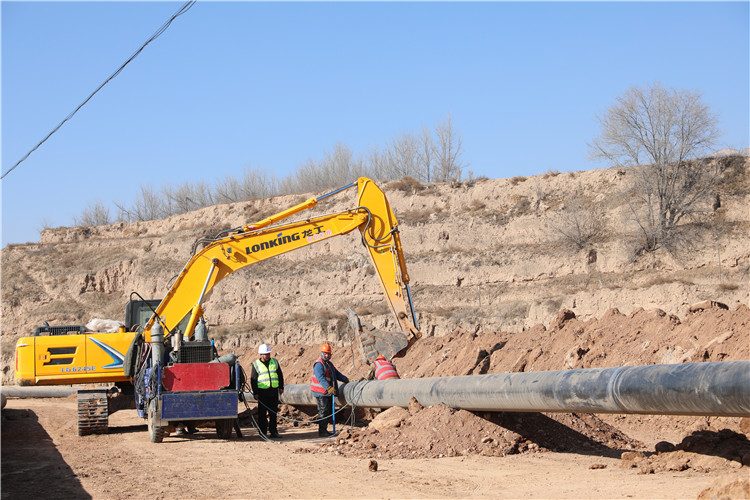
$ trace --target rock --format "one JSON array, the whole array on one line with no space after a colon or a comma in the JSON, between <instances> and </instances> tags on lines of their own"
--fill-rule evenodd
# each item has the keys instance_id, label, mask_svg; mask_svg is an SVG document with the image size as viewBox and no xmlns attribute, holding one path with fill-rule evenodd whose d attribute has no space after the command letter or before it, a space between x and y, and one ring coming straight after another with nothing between
<instances>
[{"instance_id":1,"label":"rock","mask_svg":"<svg viewBox=\"0 0 750 500\"><path fill-rule=\"evenodd\" d=\"M387 429L400 427L399 426L403 423L405 419L409 417L409 413L406 409L399 407L392 407L382 412L371 421L368 428L380 431Z\"/></svg>"},{"instance_id":2,"label":"rock","mask_svg":"<svg viewBox=\"0 0 750 500\"><path fill-rule=\"evenodd\" d=\"M665 441L659 441L655 446L655 451L658 453L665 453L675 451L676 448L675 445L669 442Z\"/></svg>"},{"instance_id":3,"label":"rock","mask_svg":"<svg viewBox=\"0 0 750 500\"><path fill-rule=\"evenodd\" d=\"M567 322L572 319L575 319L576 317L575 313L571 310L567 309L561 309L558 313L556 318L552 325L555 329L562 329Z\"/></svg>"},{"instance_id":4,"label":"rock","mask_svg":"<svg viewBox=\"0 0 750 500\"><path fill-rule=\"evenodd\" d=\"M693 313L713 308L723 309L728 310L728 306L722 303L709 300L705 301L691 305L688 310L691 313Z\"/></svg>"},{"instance_id":5,"label":"rock","mask_svg":"<svg viewBox=\"0 0 750 500\"><path fill-rule=\"evenodd\" d=\"M410 415L414 415L420 411L424 408L418 401L414 396L412 396L409 401L409 405L408 410Z\"/></svg>"},{"instance_id":6,"label":"rock","mask_svg":"<svg viewBox=\"0 0 750 500\"><path fill-rule=\"evenodd\" d=\"M750 418L746 417L744 417L740 420L740 424L739 426L740 432L741 432L746 435L750 435Z\"/></svg>"},{"instance_id":7,"label":"rock","mask_svg":"<svg viewBox=\"0 0 750 500\"><path fill-rule=\"evenodd\" d=\"M595 470L598 469L604 469L607 467L606 464L596 463L589 466L589 469Z\"/></svg>"},{"instance_id":8,"label":"rock","mask_svg":"<svg viewBox=\"0 0 750 500\"><path fill-rule=\"evenodd\" d=\"M656 473L654 467L649 464L641 467L639 471L639 474L644 474L644 475L648 474L652 474Z\"/></svg>"},{"instance_id":9,"label":"rock","mask_svg":"<svg viewBox=\"0 0 750 500\"><path fill-rule=\"evenodd\" d=\"M370 460L368 464L368 467L369 471L374 472L376 472L378 468L378 462L375 460Z\"/></svg>"},{"instance_id":10,"label":"rock","mask_svg":"<svg viewBox=\"0 0 750 500\"><path fill-rule=\"evenodd\" d=\"M644 453L635 451L627 451L622 453L621 458L624 461L632 461L646 458Z\"/></svg>"}]
</instances>

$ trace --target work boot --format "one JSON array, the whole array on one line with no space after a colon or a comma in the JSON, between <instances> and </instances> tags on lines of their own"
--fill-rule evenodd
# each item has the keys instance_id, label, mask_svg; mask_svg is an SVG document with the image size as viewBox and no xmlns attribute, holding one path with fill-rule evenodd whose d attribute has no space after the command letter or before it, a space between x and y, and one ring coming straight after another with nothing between
<instances>
[{"instance_id":1,"label":"work boot","mask_svg":"<svg viewBox=\"0 0 750 500\"><path fill-rule=\"evenodd\" d=\"M269 435L269 437L277 439L280 439L282 436L277 432L271 432Z\"/></svg>"},{"instance_id":2,"label":"work boot","mask_svg":"<svg viewBox=\"0 0 750 500\"><path fill-rule=\"evenodd\" d=\"M326 430L319 430L319 437L329 437L333 435L332 433Z\"/></svg>"}]
</instances>

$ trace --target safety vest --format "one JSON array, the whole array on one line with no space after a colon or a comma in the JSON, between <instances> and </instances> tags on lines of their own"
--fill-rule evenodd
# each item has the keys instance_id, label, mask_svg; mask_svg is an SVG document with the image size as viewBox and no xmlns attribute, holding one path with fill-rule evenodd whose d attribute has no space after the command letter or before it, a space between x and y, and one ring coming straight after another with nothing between
<instances>
[{"instance_id":1,"label":"safety vest","mask_svg":"<svg viewBox=\"0 0 750 500\"><path fill-rule=\"evenodd\" d=\"M333 369L333 365L330 361L325 363L322 359L317 360L316 363L320 363L323 365L325 372L325 378L329 386L333 386L333 381L331 372L328 367L329 363ZM311 390L314 392L324 394L326 393L326 391L321 384L317 379L313 369L313 373L311 381Z\"/></svg>"},{"instance_id":2,"label":"safety vest","mask_svg":"<svg viewBox=\"0 0 750 500\"><path fill-rule=\"evenodd\" d=\"M279 388L278 363L274 358L271 358L267 367L259 358L253 364L258 376L257 384L259 389Z\"/></svg>"},{"instance_id":3,"label":"safety vest","mask_svg":"<svg viewBox=\"0 0 750 500\"><path fill-rule=\"evenodd\" d=\"M381 360L375 359L374 364L376 369L375 374L375 378L378 380L384 380L392 378L400 378L393 363L386 360Z\"/></svg>"}]
</instances>

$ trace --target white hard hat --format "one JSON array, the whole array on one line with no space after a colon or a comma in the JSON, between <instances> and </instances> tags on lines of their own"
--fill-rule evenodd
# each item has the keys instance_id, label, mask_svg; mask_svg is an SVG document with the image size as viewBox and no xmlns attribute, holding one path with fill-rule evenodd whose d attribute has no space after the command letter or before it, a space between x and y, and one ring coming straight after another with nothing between
<instances>
[{"instance_id":1,"label":"white hard hat","mask_svg":"<svg viewBox=\"0 0 750 500\"><path fill-rule=\"evenodd\" d=\"M271 354L271 350L269 346L266 344L261 344L258 349L258 353L261 354Z\"/></svg>"}]
</instances>

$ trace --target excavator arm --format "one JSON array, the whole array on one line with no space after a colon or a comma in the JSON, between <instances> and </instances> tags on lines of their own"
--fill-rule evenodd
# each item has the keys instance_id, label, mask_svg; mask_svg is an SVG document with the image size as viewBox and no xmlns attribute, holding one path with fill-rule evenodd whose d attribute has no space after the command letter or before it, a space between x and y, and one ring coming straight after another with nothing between
<instances>
[{"instance_id":1,"label":"excavator arm","mask_svg":"<svg viewBox=\"0 0 750 500\"><path fill-rule=\"evenodd\" d=\"M144 326L143 338L151 342L152 331L166 337L179 331L184 335L192 335L203 313L203 305L214 286L230 274L249 265L347 233L357 229L378 274L387 304L398 325L400 332L383 332L361 322L354 312L347 311L359 350L365 360L372 362L379 353L391 358L403 354L410 344L421 337L415 318L409 288L409 280L399 237L397 220L384 194L374 182L366 178L361 178L356 182L327 194L307 201L255 223L228 230L209 240L202 240L206 245L192 256ZM22 385L48 385L128 381L131 377L129 355L131 345L137 338L137 332L122 330L116 333L84 332L75 326L77 335L72 335L63 327L47 327L49 335L20 338L16 347L16 381ZM356 206L349 210L305 219L294 222L285 222L291 216L313 207L320 201L355 186L357 190Z\"/></svg>"},{"instance_id":2,"label":"excavator arm","mask_svg":"<svg viewBox=\"0 0 750 500\"><path fill-rule=\"evenodd\" d=\"M400 334L390 334L370 328L364 328L350 315L350 323L355 330L359 346L364 358L372 360L378 354L383 354L390 358L403 353L407 347L421 336L415 318L409 288L409 280L399 236L397 220L382 190L371 179L361 178L356 182L278 213L256 223L243 226L213 240L193 255L177 278L145 327L144 337L150 340L152 329L158 318L165 336L171 335L179 324L183 324L183 334L191 334L203 313L202 305L214 286L230 274L245 267L358 229L361 234L361 241L366 248L379 277L386 301L400 329ZM349 210L287 223L282 222L291 216L315 206L320 200L357 186L357 206Z\"/></svg>"}]
</instances>

